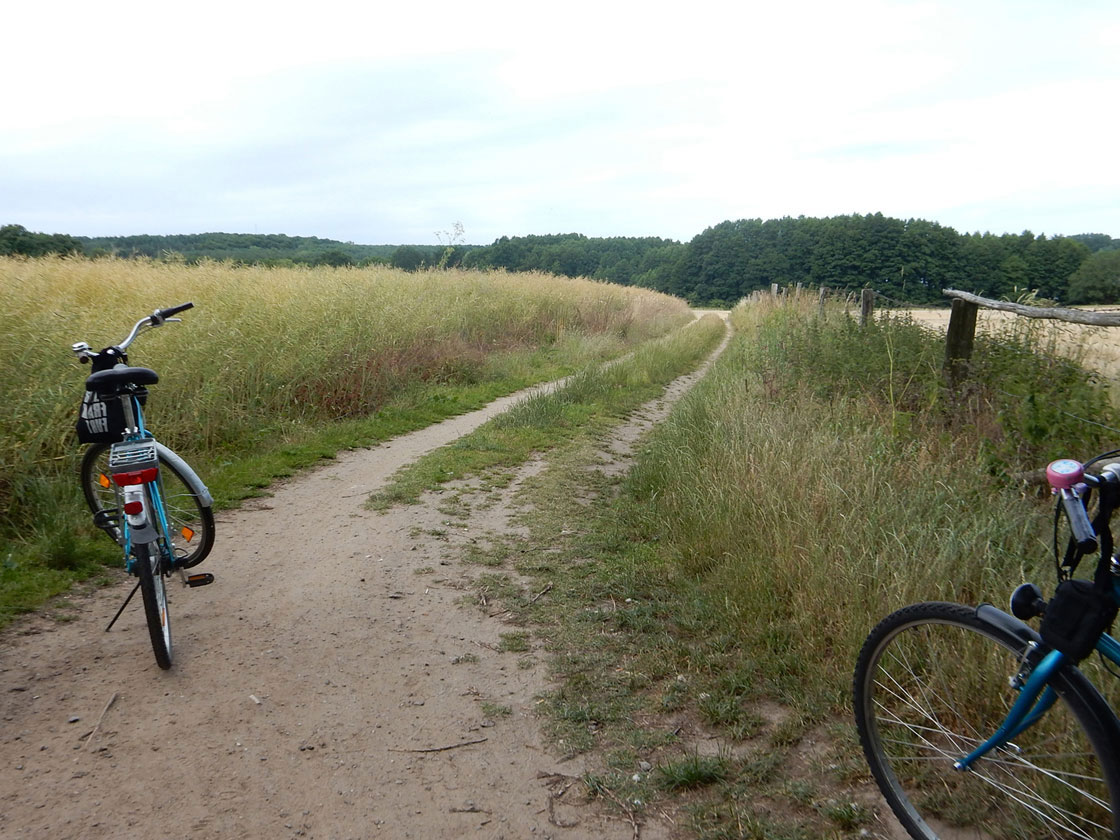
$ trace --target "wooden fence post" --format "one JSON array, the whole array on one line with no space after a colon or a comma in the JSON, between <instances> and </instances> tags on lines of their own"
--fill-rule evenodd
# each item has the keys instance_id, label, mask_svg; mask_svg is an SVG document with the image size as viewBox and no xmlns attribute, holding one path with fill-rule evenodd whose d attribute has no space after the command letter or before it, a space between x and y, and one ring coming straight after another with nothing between
<instances>
[{"instance_id":1,"label":"wooden fence post","mask_svg":"<svg viewBox=\"0 0 1120 840\"><path fill-rule=\"evenodd\" d=\"M779 287L777 283L771 283L771 296L777 298L779 293Z\"/></svg>"},{"instance_id":2,"label":"wooden fence post","mask_svg":"<svg viewBox=\"0 0 1120 840\"><path fill-rule=\"evenodd\" d=\"M871 319L873 313L874 303L874 291L865 287L861 294L860 327L866 326Z\"/></svg>"},{"instance_id":3,"label":"wooden fence post","mask_svg":"<svg viewBox=\"0 0 1120 840\"><path fill-rule=\"evenodd\" d=\"M944 368L949 387L955 390L967 373L968 363L971 357L974 341L978 309L977 304L958 298L953 298L950 319L947 332Z\"/></svg>"}]
</instances>

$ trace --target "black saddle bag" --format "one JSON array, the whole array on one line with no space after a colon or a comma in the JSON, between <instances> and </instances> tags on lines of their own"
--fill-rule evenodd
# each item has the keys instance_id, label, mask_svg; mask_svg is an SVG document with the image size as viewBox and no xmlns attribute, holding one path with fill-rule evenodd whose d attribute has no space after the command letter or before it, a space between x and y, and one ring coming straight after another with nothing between
<instances>
[{"instance_id":1,"label":"black saddle bag","mask_svg":"<svg viewBox=\"0 0 1120 840\"><path fill-rule=\"evenodd\" d=\"M125 415L120 396L115 394L105 394L86 390L80 406L79 416L76 426L77 437L80 444L102 443L112 443L121 441L126 428ZM147 394L146 389L136 389L141 406L145 403Z\"/></svg>"},{"instance_id":2,"label":"black saddle bag","mask_svg":"<svg viewBox=\"0 0 1120 840\"><path fill-rule=\"evenodd\" d=\"M1101 634L1109 630L1118 612L1118 607L1110 592L1103 591L1090 580L1068 579L1060 582L1054 595L1047 605L1042 621L1040 631L1044 642L1063 653L1075 662L1079 662L1092 653Z\"/></svg>"}]
</instances>

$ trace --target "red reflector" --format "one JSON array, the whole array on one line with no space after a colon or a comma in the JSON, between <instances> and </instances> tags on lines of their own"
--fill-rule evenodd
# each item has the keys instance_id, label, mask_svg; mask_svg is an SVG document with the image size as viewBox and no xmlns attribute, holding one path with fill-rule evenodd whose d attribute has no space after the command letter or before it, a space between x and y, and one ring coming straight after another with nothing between
<instances>
[{"instance_id":1,"label":"red reflector","mask_svg":"<svg viewBox=\"0 0 1120 840\"><path fill-rule=\"evenodd\" d=\"M131 501L124 504L124 512L128 515L137 515L143 512L143 503L140 501Z\"/></svg>"},{"instance_id":2,"label":"red reflector","mask_svg":"<svg viewBox=\"0 0 1120 840\"><path fill-rule=\"evenodd\" d=\"M125 486L149 483L156 480L158 473L158 467L152 467L137 471L121 473L116 473L112 476L114 483L121 487Z\"/></svg>"}]
</instances>

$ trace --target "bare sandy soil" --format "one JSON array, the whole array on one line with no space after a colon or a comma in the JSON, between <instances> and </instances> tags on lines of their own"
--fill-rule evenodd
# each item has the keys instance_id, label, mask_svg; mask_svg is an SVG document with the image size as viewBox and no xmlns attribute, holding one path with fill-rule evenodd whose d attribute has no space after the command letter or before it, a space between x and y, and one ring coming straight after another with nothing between
<instances>
[{"instance_id":1,"label":"bare sandy soil","mask_svg":"<svg viewBox=\"0 0 1120 840\"><path fill-rule=\"evenodd\" d=\"M479 607L473 568L460 561L462 547L510 530L509 516L518 481L484 511L452 525L438 509L438 496L382 514L365 509L365 499L400 467L462 435L523 394L371 449L351 452L219 518L216 550L201 568L218 577L211 587L170 590L175 665L165 673L154 662L138 596L109 634L103 630L132 585L124 575L115 587L71 595L0 634L0 836L7 838L530 838L632 838L639 826L581 799L582 760L561 761L542 737L535 706L548 685L546 662L538 651L502 652L502 635L516 629ZM698 377L684 377L603 443L617 469L625 469L632 444ZM639 831L644 838L670 837L671 824L652 817Z\"/></svg>"}]
</instances>

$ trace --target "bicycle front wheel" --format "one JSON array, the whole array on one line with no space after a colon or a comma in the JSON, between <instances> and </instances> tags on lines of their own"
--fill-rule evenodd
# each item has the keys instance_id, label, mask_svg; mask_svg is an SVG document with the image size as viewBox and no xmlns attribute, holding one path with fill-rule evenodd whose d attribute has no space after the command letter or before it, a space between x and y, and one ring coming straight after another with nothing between
<instances>
[{"instance_id":1,"label":"bicycle front wheel","mask_svg":"<svg viewBox=\"0 0 1120 840\"><path fill-rule=\"evenodd\" d=\"M1120 766L1112 729L1100 716L1099 697L1086 678L1071 665L1062 669L1050 683L1060 698L1037 724L961 772L953 765L993 734L1018 696L1010 681L1020 672L1028 652L1026 644L1011 633L978 618L973 607L933 602L911 605L885 618L869 635L859 655L853 685L855 718L861 742L872 773L891 808L912 837L924 840L943 837L1012 838L1119 838L1114 816L1120 792Z\"/></svg>"},{"instance_id":2,"label":"bicycle front wheel","mask_svg":"<svg viewBox=\"0 0 1120 840\"><path fill-rule=\"evenodd\" d=\"M214 543L215 529L212 507L203 501L204 492L160 455L160 494L166 510L175 568L189 568L198 564L210 553ZM81 464L81 484L85 498L97 524L117 543L121 544L120 517L120 503L117 489L110 479L108 464L111 444L94 444L86 451Z\"/></svg>"},{"instance_id":3,"label":"bicycle front wheel","mask_svg":"<svg viewBox=\"0 0 1120 840\"><path fill-rule=\"evenodd\" d=\"M146 620L155 657L160 668L168 670L171 666L171 655L172 647L170 623L163 565L158 543L134 545L134 551Z\"/></svg>"}]
</instances>

